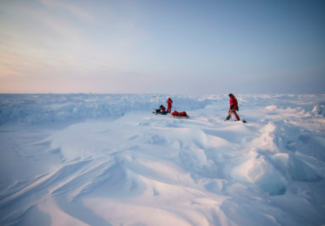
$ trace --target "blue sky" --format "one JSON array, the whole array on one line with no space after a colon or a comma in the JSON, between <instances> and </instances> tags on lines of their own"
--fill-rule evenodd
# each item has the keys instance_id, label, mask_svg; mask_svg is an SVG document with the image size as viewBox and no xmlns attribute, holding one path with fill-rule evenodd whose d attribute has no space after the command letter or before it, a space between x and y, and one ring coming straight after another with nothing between
<instances>
[{"instance_id":1,"label":"blue sky","mask_svg":"<svg viewBox=\"0 0 325 226\"><path fill-rule=\"evenodd\" d=\"M82 92L105 93L193 93L201 94L248 93L325 93L325 2L321 0L245 0L204 0L200 1L186 0L114 0L1 0L0 8L0 93L69 93Z\"/></svg>"}]
</instances>

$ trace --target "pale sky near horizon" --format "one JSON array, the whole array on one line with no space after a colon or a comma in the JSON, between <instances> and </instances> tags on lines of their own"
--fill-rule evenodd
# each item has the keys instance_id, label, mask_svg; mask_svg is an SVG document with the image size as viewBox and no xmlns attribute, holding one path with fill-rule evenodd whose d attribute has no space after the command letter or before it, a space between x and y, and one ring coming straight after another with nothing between
<instances>
[{"instance_id":1,"label":"pale sky near horizon","mask_svg":"<svg viewBox=\"0 0 325 226\"><path fill-rule=\"evenodd\" d=\"M251 93L325 93L325 0L319 0L166 0L0 0L0 93L77 93L81 92L104 93L175 93L220 94L232 92L240 94Z\"/></svg>"}]
</instances>

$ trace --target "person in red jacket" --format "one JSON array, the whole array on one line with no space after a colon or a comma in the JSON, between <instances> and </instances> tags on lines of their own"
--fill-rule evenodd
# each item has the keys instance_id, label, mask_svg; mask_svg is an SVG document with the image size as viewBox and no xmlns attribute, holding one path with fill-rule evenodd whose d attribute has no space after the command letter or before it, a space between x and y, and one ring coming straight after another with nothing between
<instances>
[{"instance_id":1,"label":"person in red jacket","mask_svg":"<svg viewBox=\"0 0 325 226\"><path fill-rule=\"evenodd\" d=\"M237 120L238 120L239 122L240 118L237 113L236 111L238 110L238 104L237 100L233 94L231 93L229 94L230 102L230 108L228 112L228 116L227 116L226 120L230 120L231 118L231 114L234 114Z\"/></svg>"},{"instance_id":2,"label":"person in red jacket","mask_svg":"<svg viewBox=\"0 0 325 226\"><path fill-rule=\"evenodd\" d=\"M167 114L166 109L163 105L160 105L159 109L156 109L155 112L152 113L165 115Z\"/></svg>"},{"instance_id":3,"label":"person in red jacket","mask_svg":"<svg viewBox=\"0 0 325 226\"><path fill-rule=\"evenodd\" d=\"M160 107L159 112L162 113L166 113L166 108L162 105L160 105Z\"/></svg>"},{"instance_id":4,"label":"person in red jacket","mask_svg":"<svg viewBox=\"0 0 325 226\"><path fill-rule=\"evenodd\" d=\"M171 113L172 105L173 102L171 98L169 97L167 101L166 100L167 106L167 113Z\"/></svg>"}]
</instances>

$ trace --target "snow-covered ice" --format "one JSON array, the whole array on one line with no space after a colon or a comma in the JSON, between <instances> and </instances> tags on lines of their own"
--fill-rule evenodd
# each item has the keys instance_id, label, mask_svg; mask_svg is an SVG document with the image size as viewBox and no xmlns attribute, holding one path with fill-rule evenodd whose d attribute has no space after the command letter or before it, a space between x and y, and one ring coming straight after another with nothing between
<instances>
[{"instance_id":1,"label":"snow-covered ice","mask_svg":"<svg viewBox=\"0 0 325 226\"><path fill-rule=\"evenodd\" d=\"M325 95L237 95L240 105L239 115L249 122L224 121L229 106L228 95L211 95L207 96L185 95L171 96L174 102L172 110L187 111L190 119L177 119L170 116L152 114L152 110L165 101L169 95L160 95L158 100L155 95L144 94L114 95L62 94L18 95L0 95L0 225L19 225L30 226L41 225L76 226L83 225L102 226L106 225L197 226L219 225L223 226L300 225L325 225Z\"/></svg>"}]
</instances>

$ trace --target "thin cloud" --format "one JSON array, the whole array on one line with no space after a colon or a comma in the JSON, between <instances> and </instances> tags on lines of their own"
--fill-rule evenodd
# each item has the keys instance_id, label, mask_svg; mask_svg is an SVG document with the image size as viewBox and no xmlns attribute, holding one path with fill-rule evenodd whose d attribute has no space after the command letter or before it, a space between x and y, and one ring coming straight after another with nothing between
<instances>
[{"instance_id":1,"label":"thin cloud","mask_svg":"<svg viewBox=\"0 0 325 226\"><path fill-rule=\"evenodd\" d=\"M55 0L56 1L50 0L37 0L44 5L49 8L58 8L66 11L82 20L89 22L95 22L96 20L95 16L93 14L86 10L82 8L71 3L69 3L65 1L61 1Z\"/></svg>"}]
</instances>

